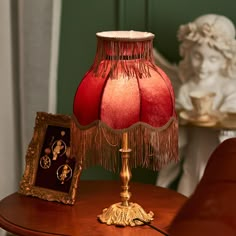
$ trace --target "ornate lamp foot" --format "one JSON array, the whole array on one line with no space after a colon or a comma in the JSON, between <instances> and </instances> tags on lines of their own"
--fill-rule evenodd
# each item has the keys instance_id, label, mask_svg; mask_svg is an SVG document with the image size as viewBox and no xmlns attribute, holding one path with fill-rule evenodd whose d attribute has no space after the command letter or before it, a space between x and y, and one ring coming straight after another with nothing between
<instances>
[{"instance_id":1,"label":"ornate lamp foot","mask_svg":"<svg viewBox=\"0 0 236 236\"><path fill-rule=\"evenodd\" d=\"M107 208L103 210L102 214L98 215L99 221L108 225L126 226L130 226L143 225L145 222L148 223L153 219L154 213L152 212L146 213L142 207L136 203L129 202L131 195L129 191L129 186L128 184L130 180L132 175L130 170L128 161L130 156L131 149L128 148L128 136L127 132L123 132L123 142L122 149L119 150L122 152L122 166L121 170L120 175L122 182L122 188L123 190L120 195L122 202L116 203ZM136 220L134 220L138 218L142 221Z\"/></svg>"},{"instance_id":2,"label":"ornate lamp foot","mask_svg":"<svg viewBox=\"0 0 236 236\"><path fill-rule=\"evenodd\" d=\"M149 222L153 220L154 213L150 211L149 213L146 213L142 207L136 203L132 203L132 202L127 206L122 205L121 201L120 203L116 203L107 208L104 209L102 214L98 215L98 220L99 218L100 222L105 223L108 225L127 226L133 226L140 225L144 224L140 221L135 220L133 219L138 218L143 221L148 223Z\"/></svg>"}]
</instances>

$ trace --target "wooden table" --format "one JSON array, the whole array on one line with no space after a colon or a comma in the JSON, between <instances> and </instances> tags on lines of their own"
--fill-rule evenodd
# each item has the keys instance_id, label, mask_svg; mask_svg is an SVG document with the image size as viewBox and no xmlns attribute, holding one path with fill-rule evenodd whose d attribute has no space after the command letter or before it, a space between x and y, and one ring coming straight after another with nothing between
<instances>
[{"instance_id":1,"label":"wooden table","mask_svg":"<svg viewBox=\"0 0 236 236\"><path fill-rule=\"evenodd\" d=\"M0 226L4 229L12 233L19 235L31 236L72 235L77 236L81 235L86 236L98 235L109 236L124 235L129 236L136 235L163 235L148 226L122 227L110 226L97 222L97 215L101 214L102 210L112 204L120 201L119 193L121 192L120 181L80 181L79 188L78 199L74 206L66 205L55 202L50 202L36 198L22 195L18 193L14 193L1 200L0 205ZM144 208L146 212L153 211L155 219L151 224L156 227L166 232L172 220L180 208L188 198L174 191L152 185L130 182L130 190L132 194L131 201L139 204Z\"/></svg>"}]
</instances>

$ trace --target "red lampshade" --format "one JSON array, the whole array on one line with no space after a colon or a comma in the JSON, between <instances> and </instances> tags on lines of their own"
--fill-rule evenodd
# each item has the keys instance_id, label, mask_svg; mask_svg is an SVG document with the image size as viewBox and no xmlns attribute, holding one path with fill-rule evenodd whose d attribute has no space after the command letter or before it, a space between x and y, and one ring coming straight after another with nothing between
<instances>
[{"instance_id":1,"label":"red lampshade","mask_svg":"<svg viewBox=\"0 0 236 236\"><path fill-rule=\"evenodd\" d=\"M94 63L81 81L75 94L73 110L76 121L77 130L76 135L81 137L86 135L87 143L92 141L94 146L105 149L101 142L109 144L120 142L118 137L121 132L125 130L129 132L131 149L135 149L134 154L144 160L143 155L148 155L149 160L146 160L144 166L150 167L155 161L149 157L154 154L159 156L154 168L158 168L169 161L177 158L177 122L176 118L174 94L172 86L168 78L164 72L154 64L152 53L152 41L155 35L148 33L131 31L97 32L97 41L98 39L97 51ZM94 142L88 138L88 132L93 136ZM152 150L150 155L150 146ZM102 150L100 154L102 157Z\"/></svg>"}]
</instances>

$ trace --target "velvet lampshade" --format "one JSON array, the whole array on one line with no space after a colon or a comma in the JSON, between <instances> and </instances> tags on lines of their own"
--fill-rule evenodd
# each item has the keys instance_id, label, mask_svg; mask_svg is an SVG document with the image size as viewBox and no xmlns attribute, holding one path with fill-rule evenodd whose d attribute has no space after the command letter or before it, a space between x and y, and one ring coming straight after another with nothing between
<instances>
[{"instance_id":1,"label":"velvet lampshade","mask_svg":"<svg viewBox=\"0 0 236 236\"><path fill-rule=\"evenodd\" d=\"M129 145L132 150L131 167L142 166L156 170L159 169L172 160L177 160L178 141L177 134L178 127L175 109L175 102L173 89L170 81L166 74L159 68L155 65L152 52L154 35L151 33L132 31L111 31L97 33L97 49L94 63L79 84L74 99L73 110L75 121L73 128L73 134L78 141L78 145L72 150L78 155L83 155L83 165L98 164L112 170L116 169L119 156L119 150L121 142L121 135L124 131L128 131L129 141ZM85 157L87 152L92 153L92 161Z\"/></svg>"}]
</instances>

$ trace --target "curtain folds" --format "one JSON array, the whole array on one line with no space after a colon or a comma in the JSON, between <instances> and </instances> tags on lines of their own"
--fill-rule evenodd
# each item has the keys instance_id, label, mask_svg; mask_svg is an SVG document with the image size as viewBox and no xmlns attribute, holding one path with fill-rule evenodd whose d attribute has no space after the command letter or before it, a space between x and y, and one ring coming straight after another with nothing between
<instances>
[{"instance_id":1,"label":"curtain folds","mask_svg":"<svg viewBox=\"0 0 236 236\"><path fill-rule=\"evenodd\" d=\"M19 182L24 170L26 150L33 134L34 122L37 111L42 111L56 113L57 89L57 69L60 28L61 0L42 0L38 1L24 0L16 1L2 0L0 3L0 75L1 82L0 91L0 168L1 173L0 182L0 199L1 199L17 190Z\"/></svg>"},{"instance_id":2,"label":"curtain folds","mask_svg":"<svg viewBox=\"0 0 236 236\"><path fill-rule=\"evenodd\" d=\"M0 200L6 196L18 190L18 186L25 167L25 156L27 148L33 134L34 122L37 111L42 111L56 113L57 89L57 71L60 28L61 0L42 0L38 1L24 0L16 1L0 0L0 78L1 82L0 91L0 168L1 175L0 180ZM0 228L0 236L6 235L5 231Z\"/></svg>"},{"instance_id":3,"label":"curtain folds","mask_svg":"<svg viewBox=\"0 0 236 236\"><path fill-rule=\"evenodd\" d=\"M24 0L19 2L18 10L19 10L19 66L20 94L21 120L22 146L22 154L24 154L32 135L34 124L35 115L37 111L44 111L49 112L55 113L56 91L57 53L58 43L59 18L60 14L56 14L56 10L60 11L59 1L55 0L42 0L38 1Z\"/></svg>"}]
</instances>

